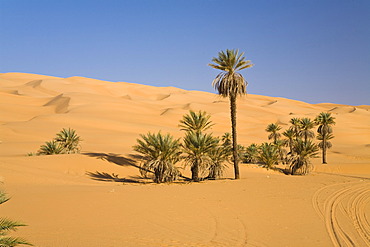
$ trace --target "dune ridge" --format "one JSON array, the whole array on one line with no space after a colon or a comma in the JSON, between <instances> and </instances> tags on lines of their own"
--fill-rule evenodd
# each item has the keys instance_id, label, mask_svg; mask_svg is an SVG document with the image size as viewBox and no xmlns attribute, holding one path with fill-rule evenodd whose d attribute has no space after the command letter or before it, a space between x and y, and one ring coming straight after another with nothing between
<instances>
[{"instance_id":1,"label":"dune ridge","mask_svg":"<svg viewBox=\"0 0 370 247\"><path fill-rule=\"evenodd\" d=\"M111 82L77 76L65 78L23 73L1 73L0 79L0 187L12 196L12 200L1 206L2 215L25 222L28 226L20 229L15 235L23 237L38 246L50 247L69 246L184 246L307 246L340 246L344 245L369 246L370 178L370 105L352 106L328 103L314 104L283 98L249 94L239 99L237 113L239 143L245 146L268 141L265 129L269 123L278 123L286 130L292 117L315 117L321 112L330 112L335 118L333 148L328 151L328 165L322 165L319 158L312 161L316 169L313 174L305 177L287 176L276 171L268 171L255 165L240 164L242 180L232 180L233 172L231 165L226 171L225 179L198 183L177 183L170 185L155 185L147 181L140 182L139 163L132 148L140 134L160 131L171 134L178 138L184 136L178 126L180 118L190 110L201 110L211 114L214 125L211 132L219 136L230 131L229 101L213 93L185 90L172 87L158 87L122 82ZM46 156L26 156L31 152L36 152L44 142L52 139L61 128L74 128L83 140L81 154ZM183 169L184 175L190 174L188 169Z\"/></svg>"}]
</instances>

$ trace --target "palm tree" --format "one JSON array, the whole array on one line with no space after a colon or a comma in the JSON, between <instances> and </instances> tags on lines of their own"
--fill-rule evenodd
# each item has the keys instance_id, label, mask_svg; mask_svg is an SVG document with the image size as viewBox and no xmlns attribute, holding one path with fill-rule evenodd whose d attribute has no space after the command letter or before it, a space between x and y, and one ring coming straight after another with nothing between
<instances>
[{"instance_id":1,"label":"palm tree","mask_svg":"<svg viewBox=\"0 0 370 247\"><path fill-rule=\"evenodd\" d=\"M319 126L317 131L318 133L318 140L320 140L319 146L322 150L322 162L323 164L327 164L326 159L326 150L330 148L331 148L332 144L327 140L329 140L335 137L332 134L332 129L331 125L335 125L335 118L330 115L332 114L323 112L316 117L315 122Z\"/></svg>"},{"instance_id":2,"label":"palm tree","mask_svg":"<svg viewBox=\"0 0 370 247\"><path fill-rule=\"evenodd\" d=\"M77 135L75 130L70 128L66 129L63 128L57 135L55 139L56 142L60 143L65 153L75 153L79 152L79 143L81 140L80 136Z\"/></svg>"},{"instance_id":3,"label":"palm tree","mask_svg":"<svg viewBox=\"0 0 370 247\"><path fill-rule=\"evenodd\" d=\"M247 147L246 147L243 159L245 163L257 163L258 161L258 154L259 148L257 144L253 143L252 144Z\"/></svg>"},{"instance_id":4,"label":"palm tree","mask_svg":"<svg viewBox=\"0 0 370 247\"><path fill-rule=\"evenodd\" d=\"M292 118L290 121L291 125L292 124L291 128L293 129L294 135L296 139L299 137L299 134L301 126L301 119L299 118Z\"/></svg>"},{"instance_id":5,"label":"palm tree","mask_svg":"<svg viewBox=\"0 0 370 247\"><path fill-rule=\"evenodd\" d=\"M331 133L327 133L326 132L325 137L320 133L318 133L317 139L321 141L319 143L318 145L319 147L322 151L322 162L323 164L327 164L326 159L326 150L331 148L332 147L332 143L328 140L335 138L334 137Z\"/></svg>"},{"instance_id":6,"label":"palm tree","mask_svg":"<svg viewBox=\"0 0 370 247\"><path fill-rule=\"evenodd\" d=\"M224 133L224 134L221 139L223 143L222 145L226 147L227 146L233 147L232 146L232 138L230 133L228 132Z\"/></svg>"},{"instance_id":7,"label":"palm tree","mask_svg":"<svg viewBox=\"0 0 370 247\"><path fill-rule=\"evenodd\" d=\"M279 158L279 151L277 147L274 144L265 142L264 144L263 142L259 148L259 154L258 158L261 163L268 169L272 168L275 164L278 164Z\"/></svg>"},{"instance_id":8,"label":"palm tree","mask_svg":"<svg viewBox=\"0 0 370 247\"><path fill-rule=\"evenodd\" d=\"M216 69L222 70L213 81L213 85L218 92L222 97L229 97L230 101L231 119L232 132L233 146L233 161L234 165L235 179L239 179L240 177L238 162L238 147L237 143L236 122L236 100L237 96L245 95L247 83L242 75L237 72L247 68L254 66L249 60L245 61L244 53L239 54L239 50L228 50L227 48L226 52L222 51L218 53L218 58L215 57L211 60L216 64L210 64L208 65Z\"/></svg>"},{"instance_id":9,"label":"palm tree","mask_svg":"<svg viewBox=\"0 0 370 247\"><path fill-rule=\"evenodd\" d=\"M201 172L202 173L212 164L212 160L210 156L211 151L212 151L217 147L219 140L215 138L210 134L205 134L198 132L189 131L186 134L183 145L184 160L186 165L190 165L192 174L192 180L196 182L201 181L199 176Z\"/></svg>"},{"instance_id":10,"label":"palm tree","mask_svg":"<svg viewBox=\"0 0 370 247\"><path fill-rule=\"evenodd\" d=\"M209 170L209 173L208 178L211 179L216 179L220 177L222 177L223 173L227 166L225 163L229 160L229 152L221 145L217 145L217 146L209 151L209 156L211 160L208 170Z\"/></svg>"},{"instance_id":11,"label":"palm tree","mask_svg":"<svg viewBox=\"0 0 370 247\"><path fill-rule=\"evenodd\" d=\"M286 140L278 140L272 144L278 149L279 157L280 161L285 164L286 160L286 155L287 153L285 149L284 148L286 145Z\"/></svg>"},{"instance_id":12,"label":"palm tree","mask_svg":"<svg viewBox=\"0 0 370 247\"><path fill-rule=\"evenodd\" d=\"M302 118L300 121L301 125L300 126L300 131L299 133L300 137L303 137L305 142L307 142L309 138L310 139L314 138L315 134L314 133L311 129L315 127L315 122L311 121L311 119L307 118Z\"/></svg>"},{"instance_id":13,"label":"palm tree","mask_svg":"<svg viewBox=\"0 0 370 247\"><path fill-rule=\"evenodd\" d=\"M269 140L272 139L274 140L274 143L276 143L276 141L280 138L281 134L277 132L281 130L281 126L279 126L279 124L275 123L277 124L272 123L270 124L269 124L265 130L266 131L270 133L268 137Z\"/></svg>"},{"instance_id":14,"label":"palm tree","mask_svg":"<svg viewBox=\"0 0 370 247\"><path fill-rule=\"evenodd\" d=\"M140 135L142 139L137 139L138 144L133 147L134 150L142 154L143 156L142 170L147 170L154 171L154 182L159 183L167 182L171 182L177 179L179 172L175 165L180 159L181 150L179 140L173 138L170 134L162 135L160 131L156 134L149 133L146 135Z\"/></svg>"},{"instance_id":15,"label":"palm tree","mask_svg":"<svg viewBox=\"0 0 370 247\"><path fill-rule=\"evenodd\" d=\"M206 113L207 112L200 111L197 113L193 111L190 111L189 114L184 115L182 120L180 120L180 124L179 127L183 128L180 130L190 131L194 131L199 132L204 131L212 127L214 124L209 120L211 116Z\"/></svg>"},{"instance_id":16,"label":"palm tree","mask_svg":"<svg viewBox=\"0 0 370 247\"><path fill-rule=\"evenodd\" d=\"M12 247L20 245L27 245L32 246L32 244L28 243L28 242L21 238L17 238L8 236L7 235L9 231L16 231L18 227L25 226L27 226L26 225L19 222L13 221L9 219L4 218L0 218L0 246L3 247ZM0 204L2 204L8 201L9 199L5 194L5 193L0 191Z\"/></svg>"},{"instance_id":17,"label":"palm tree","mask_svg":"<svg viewBox=\"0 0 370 247\"><path fill-rule=\"evenodd\" d=\"M50 141L44 143L46 144L40 146L40 150L36 153L39 155L47 155L62 154L64 150L62 146L59 143L54 140Z\"/></svg>"},{"instance_id":18,"label":"palm tree","mask_svg":"<svg viewBox=\"0 0 370 247\"><path fill-rule=\"evenodd\" d=\"M304 175L308 173L311 169L310 164L310 158L316 158L317 156L318 150L318 146L315 144L310 140L304 141L300 139L298 139L293 142L293 151L289 156L288 161L290 164L291 174L293 175L300 174Z\"/></svg>"},{"instance_id":19,"label":"palm tree","mask_svg":"<svg viewBox=\"0 0 370 247\"><path fill-rule=\"evenodd\" d=\"M287 143L289 147L289 151L291 154L292 150L293 142L295 136L295 132L293 128L292 127L286 130L282 133L287 139L285 140L287 140L286 145Z\"/></svg>"}]
</instances>

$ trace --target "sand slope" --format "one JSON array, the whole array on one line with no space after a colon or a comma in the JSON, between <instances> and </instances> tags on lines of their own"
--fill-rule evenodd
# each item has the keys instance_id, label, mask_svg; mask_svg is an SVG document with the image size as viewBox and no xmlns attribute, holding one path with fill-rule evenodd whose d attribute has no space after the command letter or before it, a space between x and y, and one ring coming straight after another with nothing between
<instances>
[{"instance_id":1,"label":"sand slope","mask_svg":"<svg viewBox=\"0 0 370 247\"><path fill-rule=\"evenodd\" d=\"M232 181L232 169L227 170L226 179L196 184L178 183L171 185L160 185L136 183L139 174L132 147L140 134L161 131L181 137L178 125L181 116L191 110L204 110L211 114L215 125L212 130L217 136L229 131L229 101L214 94L168 87L161 88L122 82L116 83L80 77L61 78L21 73L2 73L0 77L0 173L1 187L12 196L12 200L1 206L1 214L24 222L30 225L19 230L16 235L25 237L37 246L331 246L369 246L370 238L369 214L370 210L370 107L329 104L310 104L293 100L255 95L249 95L238 100L238 131L240 144L246 145L267 141L267 134L264 130L268 123L277 122L286 129L292 117L314 117L322 111L331 112L336 119L334 130L333 148L328 151L328 165L321 165L320 159L314 160L316 173L305 177L293 177L262 169L252 165L241 165L242 180ZM57 132L68 127L75 128L83 140L81 154L49 156L25 156L30 152L36 152L41 144L52 139Z\"/></svg>"}]
</instances>

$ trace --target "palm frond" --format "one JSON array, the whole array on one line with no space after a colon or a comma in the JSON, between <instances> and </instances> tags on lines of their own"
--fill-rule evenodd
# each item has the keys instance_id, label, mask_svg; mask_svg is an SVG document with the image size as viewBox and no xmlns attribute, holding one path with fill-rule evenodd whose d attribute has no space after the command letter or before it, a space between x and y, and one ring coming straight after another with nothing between
<instances>
[{"instance_id":1,"label":"palm frond","mask_svg":"<svg viewBox=\"0 0 370 247\"><path fill-rule=\"evenodd\" d=\"M211 128L214 124L209 120L211 116L204 111L200 111L197 113L193 111L190 111L189 114L184 115L182 120L180 120L180 124L179 127L181 127L181 130L190 131L204 131Z\"/></svg>"},{"instance_id":2,"label":"palm frond","mask_svg":"<svg viewBox=\"0 0 370 247\"><path fill-rule=\"evenodd\" d=\"M246 89L247 83L243 76L240 73L236 72L253 66L250 60L245 60L244 53L239 54L239 50L231 50L227 49L226 52L222 51L218 53L218 57L211 60L216 64L210 64L208 65L216 69L222 70L224 72L219 73L213 81L212 84L221 96L225 97L242 95L246 94Z\"/></svg>"}]
</instances>

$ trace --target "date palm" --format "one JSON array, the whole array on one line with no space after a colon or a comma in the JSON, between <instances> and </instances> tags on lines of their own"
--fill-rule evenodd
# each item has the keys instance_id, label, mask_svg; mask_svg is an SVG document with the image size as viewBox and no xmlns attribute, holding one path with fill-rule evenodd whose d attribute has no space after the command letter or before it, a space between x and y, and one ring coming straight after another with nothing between
<instances>
[{"instance_id":1,"label":"date palm","mask_svg":"<svg viewBox=\"0 0 370 247\"><path fill-rule=\"evenodd\" d=\"M332 145L329 140L333 138L334 138L332 129L331 125L335 125L335 118L330 115L332 114L328 113L322 112L315 119L315 123L319 126L317 131L318 133L317 139L321 141L319 144L320 149L322 149L322 162L323 164L327 164L326 159L326 150L332 147Z\"/></svg>"},{"instance_id":2,"label":"date palm","mask_svg":"<svg viewBox=\"0 0 370 247\"><path fill-rule=\"evenodd\" d=\"M81 140L80 136L77 135L75 130L70 128L67 129L63 128L57 135L55 139L55 141L59 143L63 149L65 153L71 154L69 153L75 153L79 152L80 148L79 149L79 144Z\"/></svg>"},{"instance_id":3,"label":"date palm","mask_svg":"<svg viewBox=\"0 0 370 247\"><path fill-rule=\"evenodd\" d=\"M315 122L308 118L302 118L300 121L300 127L299 136L304 138L304 141L307 142L309 138L310 139L314 138L315 135L313 131L312 130L315 126Z\"/></svg>"},{"instance_id":4,"label":"date palm","mask_svg":"<svg viewBox=\"0 0 370 247\"><path fill-rule=\"evenodd\" d=\"M290 154L292 152L292 148L293 142L295 136L295 132L293 128L292 127L286 130L281 134L287 138L286 140L287 142L285 143L289 146L289 150Z\"/></svg>"},{"instance_id":5,"label":"date palm","mask_svg":"<svg viewBox=\"0 0 370 247\"><path fill-rule=\"evenodd\" d=\"M231 50L227 49L226 52L222 51L218 53L218 57L214 57L211 61L215 64L207 64L211 67L222 71L217 75L212 84L217 91L220 96L225 97L229 97L230 102L231 124L232 129L233 149L233 159L234 167L235 179L239 179L240 177L238 162L238 147L237 143L236 120L236 102L237 96L241 96L246 94L246 89L247 83L243 76L238 72L244 69L252 67L253 65L250 60L245 60L244 53L241 53L237 50Z\"/></svg>"},{"instance_id":6,"label":"date palm","mask_svg":"<svg viewBox=\"0 0 370 247\"><path fill-rule=\"evenodd\" d=\"M206 113L207 112L201 111L197 113L193 111L190 111L189 114L184 115L182 120L180 120L180 124L179 127L181 127L181 130L199 132L204 131L210 128L214 125L210 119L211 116Z\"/></svg>"},{"instance_id":7,"label":"date palm","mask_svg":"<svg viewBox=\"0 0 370 247\"><path fill-rule=\"evenodd\" d=\"M257 163L258 161L258 156L259 148L257 144L253 143L252 144L246 147L243 159L245 163Z\"/></svg>"},{"instance_id":8,"label":"date palm","mask_svg":"<svg viewBox=\"0 0 370 247\"><path fill-rule=\"evenodd\" d=\"M175 165L180 159L181 150L179 140L175 139L169 134L164 135L159 132L156 134L149 133L145 135L140 135L142 139L137 139L138 144L132 148L143 155L142 170L147 170L154 171L154 182L159 183L167 182L171 182L177 179L179 172Z\"/></svg>"},{"instance_id":9,"label":"date palm","mask_svg":"<svg viewBox=\"0 0 370 247\"><path fill-rule=\"evenodd\" d=\"M46 141L44 145L41 145L39 151L36 153L39 155L47 155L62 154L64 151L63 147L57 142L54 140L50 141Z\"/></svg>"},{"instance_id":10,"label":"date palm","mask_svg":"<svg viewBox=\"0 0 370 247\"><path fill-rule=\"evenodd\" d=\"M12 247L20 245L26 245L33 246L25 240L21 238L19 238L8 236L9 231L16 231L18 227L25 226L27 225L5 218L1 218L0 221L0 246L3 247ZM5 193L0 191L0 204L2 204L8 201L9 199L5 194Z\"/></svg>"},{"instance_id":11,"label":"date palm","mask_svg":"<svg viewBox=\"0 0 370 247\"><path fill-rule=\"evenodd\" d=\"M270 133L268 137L269 141L271 139L273 139L274 143L278 142L277 141L281 136L281 135L278 131L282 130L281 129L281 125L280 127L279 124L278 124L273 123L269 124L265 130L266 131Z\"/></svg>"},{"instance_id":12,"label":"date palm","mask_svg":"<svg viewBox=\"0 0 370 247\"><path fill-rule=\"evenodd\" d=\"M298 139L293 142L293 150L291 154L289 156L288 161L290 165L291 174L294 175L300 174L304 175L310 172L311 168L311 164L310 159L312 158L316 158L318 153L318 146L315 144L310 140L305 141L301 139Z\"/></svg>"},{"instance_id":13,"label":"date palm","mask_svg":"<svg viewBox=\"0 0 370 247\"><path fill-rule=\"evenodd\" d=\"M183 152L184 156L183 157L185 164L191 166L192 180L196 182L200 181L200 174L205 172L212 163L212 159L210 153L217 147L219 140L215 138L210 134L206 134L199 132L188 131L184 138L183 148Z\"/></svg>"},{"instance_id":14,"label":"date palm","mask_svg":"<svg viewBox=\"0 0 370 247\"><path fill-rule=\"evenodd\" d=\"M277 147L274 144L270 143L262 143L260 147L259 146L259 151L258 160L268 169L272 168L274 165L278 164L279 160L280 160L279 151Z\"/></svg>"},{"instance_id":15,"label":"date palm","mask_svg":"<svg viewBox=\"0 0 370 247\"><path fill-rule=\"evenodd\" d=\"M221 145L219 145L209 151L209 154L211 161L208 169L209 171L208 179L216 179L222 177L223 173L227 166L226 163L229 159L229 152Z\"/></svg>"},{"instance_id":16,"label":"date palm","mask_svg":"<svg viewBox=\"0 0 370 247\"><path fill-rule=\"evenodd\" d=\"M294 137L297 139L298 139L301 126L301 119L299 118L292 118L290 121L291 125L292 125L291 127L294 133Z\"/></svg>"}]
</instances>

